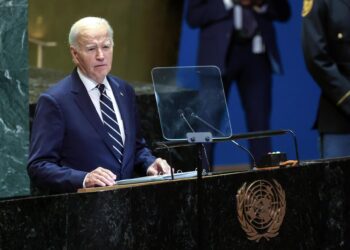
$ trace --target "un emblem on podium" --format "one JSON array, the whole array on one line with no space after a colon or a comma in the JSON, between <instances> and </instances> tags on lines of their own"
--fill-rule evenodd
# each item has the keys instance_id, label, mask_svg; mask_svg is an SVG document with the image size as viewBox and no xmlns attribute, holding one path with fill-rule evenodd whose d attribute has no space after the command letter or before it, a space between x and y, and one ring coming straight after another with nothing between
<instances>
[{"instance_id":1,"label":"un emblem on podium","mask_svg":"<svg viewBox=\"0 0 350 250\"><path fill-rule=\"evenodd\" d=\"M265 238L266 240L270 240L270 238L276 237L285 215L286 207L285 193L280 184L274 179L272 183L265 180L257 180L250 184L244 183L238 191L236 196L237 202L237 215L242 228L246 233L249 240L253 240L259 242L261 238Z\"/></svg>"}]
</instances>

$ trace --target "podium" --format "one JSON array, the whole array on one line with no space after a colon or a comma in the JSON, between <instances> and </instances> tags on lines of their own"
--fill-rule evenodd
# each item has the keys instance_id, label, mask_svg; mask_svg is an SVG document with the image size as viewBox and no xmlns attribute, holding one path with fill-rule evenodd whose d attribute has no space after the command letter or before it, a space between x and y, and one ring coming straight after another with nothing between
<instances>
[{"instance_id":1,"label":"podium","mask_svg":"<svg viewBox=\"0 0 350 250\"><path fill-rule=\"evenodd\" d=\"M229 173L202 177L203 204L199 208L196 194L197 184L195 178L147 183L81 190L90 192L44 196L20 197L0 200L0 249L221 249L349 249L350 197L350 157L336 159L304 162L298 167L279 168L249 172ZM244 199L242 190L249 190L256 183L260 183L256 198L259 202L243 208L238 202ZM278 191L279 203L269 192L273 189L261 184L269 183ZM263 229L266 218L273 218L277 213L279 219ZM253 219L260 223L251 227ZM266 198L271 202L262 202Z\"/></svg>"}]
</instances>

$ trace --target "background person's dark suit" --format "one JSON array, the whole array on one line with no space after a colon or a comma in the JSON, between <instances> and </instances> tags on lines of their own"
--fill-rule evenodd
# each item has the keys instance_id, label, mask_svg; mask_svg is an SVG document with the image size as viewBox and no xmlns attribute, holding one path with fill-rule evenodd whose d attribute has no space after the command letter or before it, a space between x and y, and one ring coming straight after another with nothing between
<instances>
[{"instance_id":1,"label":"background person's dark suit","mask_svg":"<svg viewBox=\"0 0 350 250\"><path fill-rule=\"evenodd\" d=\"M117 160L105 129L99 116L76 70L74 72L39 97L33 126L28 167L29 174L35 186L42 187L50 186L53 192L75 191L82 186L85 175L89 172L100 166L110 170L117 175L117 179L131 178L135 166L140 167L145 172L150 165L154 162L155 158L145 146L145 142L140 134L140 124L136 110L135 95L134 90L124 81L108 74L107 78L119 107L125 130L125 138L123 160L121 165Z\"/></svg>"},{"instance_id":2,"label":"background person's dark suit","mask_svg":"<svg viewBox=\"0 0 350 250\"><path fill-rule=\"evenodd\" d=\"M222 0L189 0L187 19L188 24L194 28L200 28L200 33L197 65L217 65L221 70L223 77L225 93L229 93L232 81L236 81L242 104L246 117L247 126L249 131L266 130L270 128L271 99L271 91L272 73L282 73L282 67L276 41L275 30L273 25L273 21L285 21L289 19L290 15L290 7L287 0L271 0L265 1L267 8L263 13L252 12L257 23L257 32L261 35L265 48L265 53L255 54L252 51L252 37L243 39L239 38L233 24L233 9L226 9ZM271 139L251 141L250 148L254 155L258 158L271 150Z\"/></svg>"},{"instance_id":3,"label":"background person's dark suit","mask_svg":"<svg viewBox=\"0 0 350 250\"><path fill-rule=\"evenodd\" d=\"M321 140L324 135L331 134L348 135L347 141L347 145L350 145L349 137L350 133L350 0L340 0L334 1L322 0L304 1L302 39L305 62L310 73L321 89L321 94L315 126L321 134ZM330 151L323 152L323 148L321 144L321 155L328 157L339 156L350 155L350 148L340 148ZM334 141L333 144L339 143Z\"/></svg>"}]
</instances>

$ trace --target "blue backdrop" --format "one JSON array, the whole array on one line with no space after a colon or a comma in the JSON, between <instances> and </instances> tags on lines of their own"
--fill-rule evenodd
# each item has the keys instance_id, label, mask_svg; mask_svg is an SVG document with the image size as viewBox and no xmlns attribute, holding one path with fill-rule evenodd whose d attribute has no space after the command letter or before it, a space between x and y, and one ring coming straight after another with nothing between
<instances>
[{"instance_id":1,"label":"blue backdrop","mask_svg":"<svg viewBox=\"0 0 350 250\"><path fill-rule=\"evenodd\" d=\"M300 159L314 159L319 158L318 143L318 135L316 131L311 129L316 115L319 92L318 87L309 75L305 66L301 46L301 18L302 1L290 1L292 9L292 17L288 23L276 23L279 46L285 71L284 75L280 76L274 76L273 91L273 105L271 125L271 129L292 129L296 134L298 139ZM198 30L189 28L183 19L178 65L183 66L196 65L196 60L198 37ZM248 160L246 153L236 147L231 143L220 143L215 149L214 165L229 165L242 163ZM232 88L232 92L228 101L228 105L230 112L233 133L236 134L246 132L244 119L244 115L236 88ZM295 152L291 136L286 135L273 138L273 150L286 152L289 158L295 158ZM240 140L241 145L247 145L246 141ZM186 5L185 3L184 13L186 10Z\"/></svg>"}]
</instances>

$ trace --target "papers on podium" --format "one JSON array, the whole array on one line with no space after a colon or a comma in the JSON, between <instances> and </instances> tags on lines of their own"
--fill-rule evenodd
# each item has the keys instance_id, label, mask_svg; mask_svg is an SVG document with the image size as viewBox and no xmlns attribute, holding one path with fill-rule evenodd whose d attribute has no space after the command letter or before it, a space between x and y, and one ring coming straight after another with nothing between
<instances>
[{"instance_id":1,"label":"papers on podium","mask_svg":"<svg viewBox=\"0 0 350 250\"><path fill-rule=\"evenodd\" d=\"M172 180L171 176L169 173L168 175L164 175L150 176L140 177L136 178L128 179L121 180L116 182L116 185L121 185L132 184L141 183L152 182L161 181ZM174 180L185 179L197 177L197 171L190 171L188 172L174 173Z\"/></svg>"}]
</instances>

